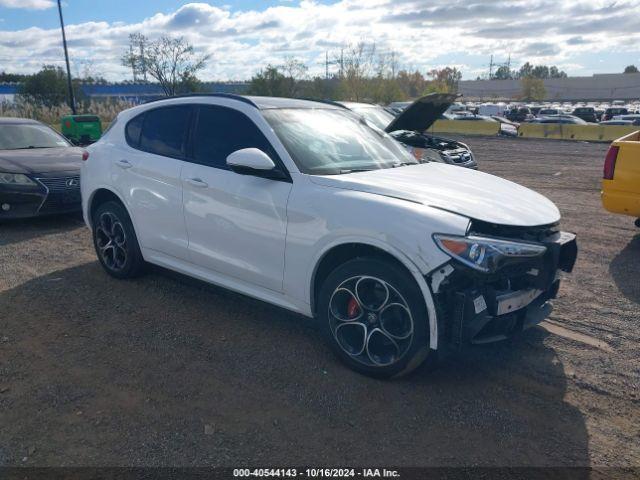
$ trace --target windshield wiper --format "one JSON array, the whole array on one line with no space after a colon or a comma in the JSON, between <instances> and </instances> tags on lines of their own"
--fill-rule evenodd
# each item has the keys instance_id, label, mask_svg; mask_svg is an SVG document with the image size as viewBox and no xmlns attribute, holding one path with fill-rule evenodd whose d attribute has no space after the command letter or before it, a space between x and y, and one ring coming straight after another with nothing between
<instances>
[{"instance_id":1,"label":"windshield wiper","mask_svg":"<svg viewBox=\"0 0 640 480\"><path fill-rule=\"evenodd\" d=\"M400 162L392 164L392 168L402 167L403 166L415 165L418 163L408 162Z\"/></svg>"},{"instance_id":2,"label":"windshield wiper","mask_svg":"<svg viewBox=\"0 0 640 480\"><path fill-rule=\"evenodd\" d=\"M40 146L28 146L26 147L20 147L12 149L10 150L17 150L34 149L41 149L48 148L52 148L54 147Z\"/></svg>"},{"instance_id":3,"label":"windshield wiper","mask_svg":"<svg viewBox=\"0 0 640 480\"><path fill-rule=\"evenodd\" d=\"M341 169L338 174L358 173L359 172L367 172L372 171L377 169L367 168L355 168L353 169Z\"/></svg>"}]
</instances>

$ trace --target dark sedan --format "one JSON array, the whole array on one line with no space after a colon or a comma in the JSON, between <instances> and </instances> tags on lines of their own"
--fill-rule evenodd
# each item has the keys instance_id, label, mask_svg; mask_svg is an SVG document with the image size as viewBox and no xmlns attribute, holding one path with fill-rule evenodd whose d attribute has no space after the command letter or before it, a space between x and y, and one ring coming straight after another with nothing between
<instances>
[{"instance_id":1,"label":"dark sedan","mask_svg":"<svg viewBox=\"0 0 640 480\"><path fill-rule=\"evenodd\" d=\"M13 118L0 118L0 220L79 211L81 206L80 191L80 167L84 151L71 145L65 138L46 125L33 120Z\"/></svg>"}]
</instances>

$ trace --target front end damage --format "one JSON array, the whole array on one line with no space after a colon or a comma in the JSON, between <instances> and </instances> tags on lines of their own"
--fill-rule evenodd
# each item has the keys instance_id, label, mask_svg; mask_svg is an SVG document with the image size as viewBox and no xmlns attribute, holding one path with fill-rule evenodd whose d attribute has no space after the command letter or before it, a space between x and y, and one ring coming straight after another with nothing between
<instances>
[{"instance_id":1,"label":"front end damage","mask_svg":"<svg viewBox=\"0 0 640 480\"><path fill-rule=\"evenodd\" d=\"M453 259L430 274L427 279L433 293L439 316L443 321L439 324L442 329L441 340L456 349L468 344L481 344L502 340L539 323L550 314L552 307L550 301L557 296L560 284L560 272L572 272L577 256L577 245L575 234L559 231L556 225L540 227L508 227L473 221L469 235L478 235L512 241L521 241L546 247L544 254L535 258L523 259L491 273L478 271Z\"/></svg>"},{"instance_id":2,"label":"front end damage","mask_svg":"<svg viewBox=\"0 0 640 480\"><path fill-rule=\"evenodd\" d=\"M473 154L468 146L458 141L436 137L425 133L421 133L410 131L395 131L390 134L401 143L408 146L411 153L415 156L418 161L425 162L432 161L454 165L473 169L477 169L478 166Z\"/></svg>"}]
</instances>

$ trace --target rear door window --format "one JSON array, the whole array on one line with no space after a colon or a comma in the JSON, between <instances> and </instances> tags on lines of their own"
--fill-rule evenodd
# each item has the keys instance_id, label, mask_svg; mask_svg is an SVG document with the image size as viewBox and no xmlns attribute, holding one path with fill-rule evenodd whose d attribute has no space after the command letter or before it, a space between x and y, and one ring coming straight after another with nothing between
<instances>
[{"instance_id":1,"label":"rear door window","mask_svg":"<svg viewBox=\"0 0 640 480\"><path fill-rule=\"evenodd\" d=\"M163 156L175 158L184 158L186 144L191 112L191 107L187 105L164 107L150 110L145 113L139 146L140 149L148 152Z\"/></svg>"}]
</instances>

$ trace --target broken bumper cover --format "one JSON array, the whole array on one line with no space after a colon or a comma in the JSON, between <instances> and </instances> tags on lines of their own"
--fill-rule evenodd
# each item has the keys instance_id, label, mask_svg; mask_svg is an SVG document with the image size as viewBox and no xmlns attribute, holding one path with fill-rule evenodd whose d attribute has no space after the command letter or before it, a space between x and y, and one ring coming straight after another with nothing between
<instances>
[{"instance_id":1,"label":"broken bumper cover","mask_svg":"<svg viewBox=\"0 0 640 480\"><path fill-rule=\"evenodd\" d=\"M459 348L466 344L478 344L489 343L505 339L539 323L552 312L551 300L557 296L560 284L559 271L572 272L577 256L577 245L575 235L561 231L553 238L543 243L547 246L547 255L536 265L524 265L522 269L503 273L500 278L493 277L484 279L476 275L468 282L470 271L452 263L451 283L447 286L443 284L442 290L436 296L440 305L440 310L445 313L445 340L453 346Z\"/></svg>"}]
</instances>

